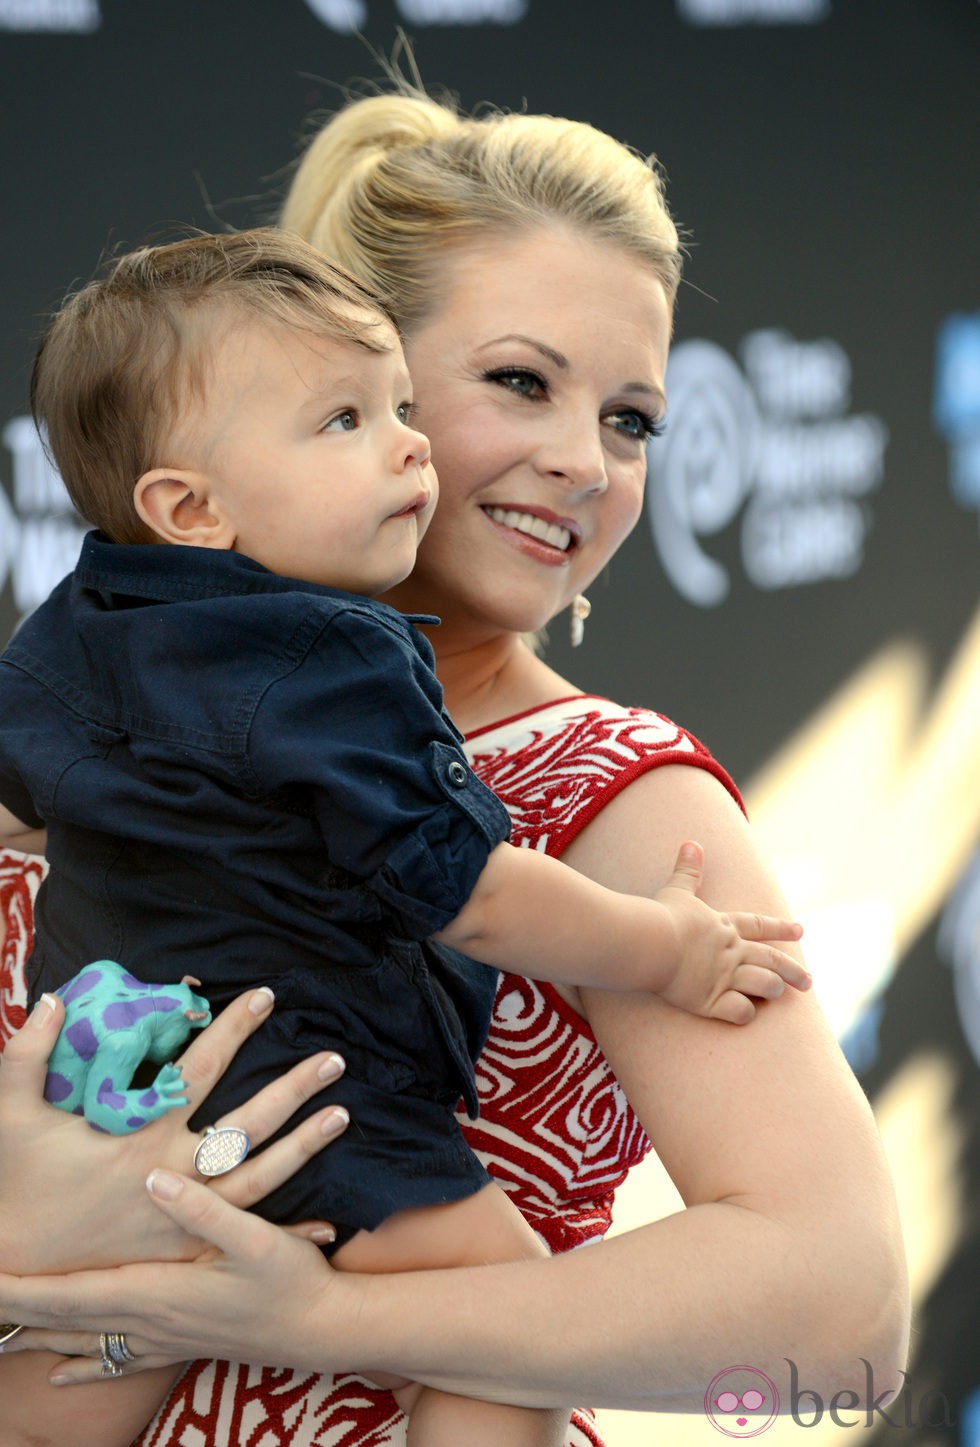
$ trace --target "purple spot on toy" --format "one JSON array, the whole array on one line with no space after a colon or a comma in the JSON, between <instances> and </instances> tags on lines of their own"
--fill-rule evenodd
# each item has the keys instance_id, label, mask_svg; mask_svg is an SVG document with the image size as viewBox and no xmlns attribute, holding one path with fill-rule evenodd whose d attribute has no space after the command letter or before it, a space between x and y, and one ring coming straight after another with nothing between
<instances>
[{"instance_id":1,"label":"purple spot on toy","mask_svg":"<svg viewBox=\"0 0 980 1447\"><path fill-rule=\"evenodd\" d=\"M112 1109L121 1109L125 1103L125 1097L114 1089L114 1083L111 1077L106 1077L99 1087L97 1094L97 1101L102 1106L107 1106Z\"/></svg>"},{"instance_id":2,"label":"purple spot on toy","mask_svg":"<svg viewBox=\"0 0 980 1447\"><path fill-rule=\"evenodd\" d=\"M50 1072L47 1077L44 1089L44 1099L50 1103L56 1104L68 1098L72 1091L72 1082L63 1075L56 1072Z\"/></svg>"},{"instance_id":3,"label":"purple spot on toy","mask_svg":"<svg viewBox=\"0 0 980 1447\"><path fill-rule=\"evenodd\" d=\"M178 1009L183 1010L186 1004L181 1000L171 995L165 994L154 994L154 1001L155 1009L159 1012L168 1012Z\"/></svg>"},{"instance_id":4,"label":"purple spot on toy","mask_svg":"<svg viewBox=\"0 0 980 1447\"><path fill-rule=\"evenodd\" d=\"M106 1028L110 1030L122 1030L128 1028L146 1016L155 1013L156 1006L153 998L144 997L136 999L111 1003L104 1008L103 1019Z\"/></svg>"},{"instance_id":5,"label":"purple spot on toy","mask_svg":"<svg viewBox=\"0 0 980 1447\"><path fill-rule=\"evenodd\" d=\"M143 1117L135 1116L127 1118L126 1124L130 1131L135 1131L142 1128L146 1122Z\"/></svg>"},{"instance_id":6,"label":"purple spot on toy","mask_svg":"<svg viewBox=\"0 0 980 1447\"><path fill-rule=\"evenodd\" d=\"M81 1060L86 1061L93 1059L98 1047L98 1040L91 1022L87 1019L79 1019L75 1023L67 1025L64 1031L64 1037L75 1051Z\"/></svg>"},{"instance_id":7,"label":"purple spot on toy","mask_svg":"<svg viewBox=\"0 0 980 1447\"><path fill-rule=\"evenodd\" d=\"M87 994L98 985L102 978L102 972L94 967L90 967L80 973L75 980L71 981L59 991L67 1006L81 995Z\"/></svg>"},{"instance_id":8,"label":"purple spot on toy","mask_svg":"<svg viewBox=\"0 0 980 1447\"><path fill-rule=\"evenodd\" d=\"M159 1098L156 1090L151 1088L139 1096L138 1102L140 1106L148 1109L153 1107Z\"/></svg>"}]
</instances>

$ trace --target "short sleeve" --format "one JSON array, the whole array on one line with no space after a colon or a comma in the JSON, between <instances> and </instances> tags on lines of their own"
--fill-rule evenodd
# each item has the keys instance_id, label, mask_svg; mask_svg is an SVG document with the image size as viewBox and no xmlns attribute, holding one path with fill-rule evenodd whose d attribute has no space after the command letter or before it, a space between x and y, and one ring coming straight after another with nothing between
<instances>
[{"instance_id":1,"label":"short sleeve","mask_svg":"<svg viewBox=\"0 0 980 1447\"><path fill-rule=\"evenodd\" d=\"M268 688L256 710L250 731L249 760L258 787L315 816L330 861L364 881L395 919L398 930L408 938L424 938L446 926L465 905L493 847L510 836L509 816L501 803L469 768L459 734L443 710L441 689L431 668L429 644L407 622L367 603L337 612L319 629L295 667Z\"/></svg>"},{"instance_id":2,"label":"short sleeve","mask_svg":"<svg viewBox=\"0 0 980 1447\"><path fill-rule=\"evenodd\" d=\"M25 764L33 759L35 766L43 763L41 746L38 739L37 714L34 704L36 697L31 683L18 668L0 661L0 785L0 803L25 825L35 829L44 827L45 821L38 812L38 805L25 774Z\"/></svg>"}]
</instances>

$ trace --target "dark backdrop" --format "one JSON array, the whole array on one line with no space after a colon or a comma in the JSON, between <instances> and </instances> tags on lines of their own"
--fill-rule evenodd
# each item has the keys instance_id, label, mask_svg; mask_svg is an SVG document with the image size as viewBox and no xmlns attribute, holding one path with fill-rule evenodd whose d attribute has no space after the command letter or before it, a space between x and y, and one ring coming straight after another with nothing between
<instances>
[{"instance_id":1,"label":"dark backdrop","mask_svg":"<svg viewBox=\"0 0 980 1447\"><path fill-rule=\"evenodd\" d=\"M398 24L412 36L424 80L456 89L466 107L487 101L585 118L664 161L673 210L690 237L690 261L680 299L668 431L651 456L650 512L593 593L594 617L573 660L558 619L548 657L586 687L671 713L704 738L742 782L811 933L831 1016L872 1099L896 1113L900 1170L934 1186L934 1208L907 1214L910 1234L932 1245L915 1276L919 1332L910 1375L914 1412L899 1441L980 1443L980 1325L978 1321L980 902L978 879L980 648L976 638L980 488L980 115L980 5L970 0L348 0L0 0L0 171L5 199L0 237L0 638L73 562L79 531L24 422L29 364L44 315L107 247L134 245L168 222L248 224L268 218L311 111L336 105L344 82L377 72L360 41L344 29L355 18L371 44L389 50ZM926 1063L940 1070L931 1126L915 1135L916 1071ZM921 1423L916 1408L926 1390L942 1394L956 1425Z\"/></svg>"}]
</instances>

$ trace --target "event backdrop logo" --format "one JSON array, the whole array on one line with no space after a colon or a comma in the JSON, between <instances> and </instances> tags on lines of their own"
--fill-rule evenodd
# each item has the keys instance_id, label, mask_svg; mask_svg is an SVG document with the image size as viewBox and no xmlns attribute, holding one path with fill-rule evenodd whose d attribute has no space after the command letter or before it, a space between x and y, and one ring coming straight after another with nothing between
<instances>
[{"instance_id":1,"label":"event backdrop logo","mask_svg":"<svg viewBox=\"0 0 980 1447\"><path fill-rule=\"evenodd\" d=\"M751 24L813 24L829 19L831 8L830 0L676 0L678 15L690 24L703 27Z\"/></svg>"},{"instance_id":2,"label":"event backdrop logo","mask_svg":"<svg viewBox=\"0 0 980 1447\"><path fill-rule=\"evenodd\" d=\"M938 336L933 411L935 427L947 439L949 454L949 484L954 499L964 508L980 511L980 313L952 315L943 323Z\"/></svg>"},{"instance_id":3,"label":"event backdrop logo","mask_svg":"<svg viewBox=\"0 0 980 1447\"><path fill-rule=\"evenodd\" d=\"M395 9L401 19L416 26L439 25L518 24L527 14L529 0L395 0ZM306 0L307 5L324 25L340 34L363 30L369 21L370 11L368 0Z\"/></svg>"},{"instance_id":4,"label":"event backdrop logo","mask_svg":"<svg viewBox=\"0 0 980 1447\"><path fill-rule=\"evenodd\" d=\"M103 21L98 0L0 0L0 30L27 33L50 32L73 33L88 33L98 29Z\"/></svg>"},{"instance_id":5,"label":"event backdrop logo","mask_svg":"<svg viewBox=\"0 0 980 1447\"><path fill-rule=\"evenodd\" d=\"M681 595L699 607L722 604L732 585L728 569L704 547L704 540L724 531L738 519L742 562L748 579L759 589L770 590L850 577L861 567L872 518L869 497L883 481L887 427L876 415L850 412L851 365L841 345L829 339L801 343L782 330L758 330L747 335L739 346L739 362L714 342L693 339L674 346L667 372L668 431L649 448L648 513L654 540L666 574Z\"/></svg>"},{"instance_id":6,"label":"event backdrop logo","mask_svg":"<svg viewBox=\"0 0 980 1447\"><path fill-rule=\"evenodd\" d=\"M46 455L31 417L18 416L5 423L0 436L12 463L12 503L0 486L0 592L10 583L17 615L21 619L31 612L75 565L86 526L73 508L60 476Z\"/></svg>"}]
</instances>

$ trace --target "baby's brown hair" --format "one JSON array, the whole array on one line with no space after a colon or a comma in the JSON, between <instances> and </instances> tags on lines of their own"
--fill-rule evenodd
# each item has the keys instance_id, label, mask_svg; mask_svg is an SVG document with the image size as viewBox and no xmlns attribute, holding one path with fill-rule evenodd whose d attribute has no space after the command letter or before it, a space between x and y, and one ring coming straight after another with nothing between
<instances>
[{"instance_id":1,"label":"baby's brown hair","mask_svg":"<svg viewBox=\"0 0 980 1447\"><path fill-rule=\"evenodd\" d=\"M217 327L238 320L257 320L361 345L374 352L389 347L391 318L376 296L300 238L272 227L217 234L196 233L170 244L144 247L111 261L103 274L69 297L55 316L36 354L31 381L31 406L34 419L78 512L114 541L130 544L157 541L133 507L133 485L150 468L176 462L159 454L168 431L191 396L202 391Z\"/></svg>"}]
</instances>

